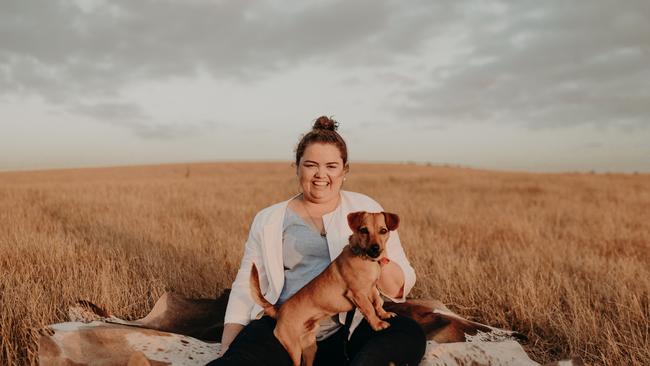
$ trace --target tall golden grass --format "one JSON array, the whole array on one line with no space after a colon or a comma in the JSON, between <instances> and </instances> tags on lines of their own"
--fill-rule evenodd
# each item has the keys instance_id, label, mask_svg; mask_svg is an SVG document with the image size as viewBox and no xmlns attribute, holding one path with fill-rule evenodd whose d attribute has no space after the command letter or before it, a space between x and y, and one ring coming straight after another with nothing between
<instances>
[{"instance_id":1,"label":"tall golden grass","mask_svg":"<svg viewBox=\"0 0 650 366\"><path fill-rule=\"evenodd\" d=\"M439 298L460 314L487 324L522 331L531 339L525 348L538 363L576 355L593 364L620 365L650 365L650 175L539 174L494 172L455 168L407 165L354 165L344 188L370 195L403 219L400 231L404 247L419 277L412 296ZM257 210L295 194L298 188L290 164L223 163L5 173L0 173L0 363L7 365L36 364L38 331L46 324L66 321L66 308L77 299L88 299L124 318L143 317L165 290L174 290L193 297L213 297L231 284L237 270L248 228Z\"/></svg>"}]
</instances>

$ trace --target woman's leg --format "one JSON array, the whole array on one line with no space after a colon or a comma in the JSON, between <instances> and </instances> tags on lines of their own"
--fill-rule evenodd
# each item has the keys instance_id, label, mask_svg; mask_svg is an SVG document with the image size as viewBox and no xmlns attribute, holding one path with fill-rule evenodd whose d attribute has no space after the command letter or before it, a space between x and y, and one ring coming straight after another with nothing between
<instances>
[{"instance_id":1,"label":"woman's leg","mask_svg":"<svg viewBox=\"0 0 650 366\"><path fill-rule=\"evenodd\" d=\"M291 366L292 362L287 352L282 345L273 334L276 322L275 320L269 317L264 317L250 323L239 333L223 356L209 363L210 366L222 365L249 366L267 365L272 366Z\"/></svg>"},{"instance_id":2,"label":"woman's leg","mask_svg":"<svg viewBox=\"0 0 650 366\"><path fill-rule=\"evenodd\" d=\"M388 329L375 332L364 319L354 332L348 345L348 353L351 359L350 365L359 366L386 366L392 363L398 366L417 366L423 357L426 347L426 337L421 327L411 318L399 316L387 320L391 325Z\"/></svg>"},{"instance_id":3,"label":"woman's leg","mask_svg":"<svg viewBox=\"0 0 650 366\"><path fill-rule=\"evenodd\" d=\"M324 340L317 342L317 349L314 366L331 366L346 365L347 363L344 352L344 341L347 341L347 334L342 328Z\"/></svg>"}]
</instances>

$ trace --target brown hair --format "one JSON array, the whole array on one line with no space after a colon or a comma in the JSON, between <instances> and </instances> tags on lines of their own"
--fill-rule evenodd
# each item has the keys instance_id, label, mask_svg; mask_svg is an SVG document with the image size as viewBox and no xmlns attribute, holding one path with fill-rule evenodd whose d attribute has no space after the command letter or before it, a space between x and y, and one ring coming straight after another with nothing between
<instances>
[{"instance_id":1,"label":"brown hair","mask_svg":"<svg viewBox=\"0 0 650 366\"><path fill-rule=\"evenodd\" d=\"M325 116L321 116L315 121L311 131L303 135L296 148L296 166L298 165L303 155L305 150L310 144L315 143L333 144L339 149L344 165L347 166L348 154L346 143L336 130L337 130L339 123L331 118Z\"/></svg>"}]
</instances>

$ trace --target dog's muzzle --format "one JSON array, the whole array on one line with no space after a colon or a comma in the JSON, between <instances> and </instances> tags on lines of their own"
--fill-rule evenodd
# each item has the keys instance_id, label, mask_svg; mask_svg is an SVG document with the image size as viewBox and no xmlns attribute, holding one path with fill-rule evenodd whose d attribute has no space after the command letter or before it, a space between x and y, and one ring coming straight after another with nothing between
<instances>
[{"instance_id":1,"label":"dog's muzzle","mask_svg":"<svg viewBox=\"0 0 650 366\"><path fill-rule=\"evenodd\" d=\"M373 244L375 245L372 245L368 248L364 250L363 248L356 246L351 246L350 248L353 254L356 255L365 255L373 259L374 259L378 258L381 254L382 252L381 247L377 244Z\"/></svg>"},{"instance_id":2,"label":"dog's muzzle","mask_svg":"<svg viewBox=\"0 0 650 366\"><path fill-rule=\"evenodd\" d=\"M366 254L370 257L374 259L374 258L378 258L381 253L381 247L377 244L373 244L366 250Z\"/></svg>"}]
</instances>

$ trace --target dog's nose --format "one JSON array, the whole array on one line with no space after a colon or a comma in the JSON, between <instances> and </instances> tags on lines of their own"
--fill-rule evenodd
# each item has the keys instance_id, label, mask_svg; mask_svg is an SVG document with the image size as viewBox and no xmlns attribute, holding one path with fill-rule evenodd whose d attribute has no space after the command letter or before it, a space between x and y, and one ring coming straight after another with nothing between
<instances>
[{"instance_id":1,"label":"dog's nose","mask_svg":"<svg viewBox=\"0 0 650 366\"><path fill-rule=\"evenodd\" d=\"M381 247L377 244L372 244L369 248L367 252L368 255L372 258L376 258L380 255L381 251Z\"/></svg>"}]
</instances>

